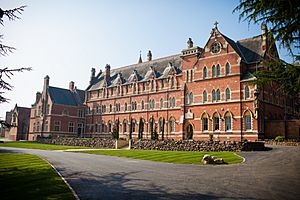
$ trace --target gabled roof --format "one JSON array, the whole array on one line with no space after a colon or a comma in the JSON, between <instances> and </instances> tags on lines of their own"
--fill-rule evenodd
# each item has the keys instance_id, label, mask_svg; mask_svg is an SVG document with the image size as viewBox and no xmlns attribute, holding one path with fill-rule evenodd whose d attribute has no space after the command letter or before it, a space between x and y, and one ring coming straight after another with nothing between
<instances>
[{"instance_id":1,"label":"gabled roof","mask_svg":"<svg viewBox=\"0 0 300 200\"><path fill-rule=\"evenodd\" d=\"M55 87L49 86L48 91L48 93L50 97L54 104L58 104L74 106L82 105L84 101L85 95L85 91L77 89L76 89L73 91L66 89Z\"/></svg>"},{"instance_id":2,"label":"gabled roof","mask_svg":"<svg viewBox=\"0 0 300 200\"><path fill-rule=\"evenodd\" d=\"M118 74L122 74L123 81L121 82L124 84L132 82L134 79L138 79L135 81L145 81L149 78L148 75L152 74L151 69L152 66L153 68L155 77L158 78L162 78L164 70L168 67L170 62L175 69L176 67L176 74L180 74L181 72L181 61L180 54L176 54L178 55L174 55L149 61L135 64L122 67L113 69L110 72L110 80L107 85L107 87L113 86L113 84L118 77ZM96 77L97 79L94 84L90 85L87 90L89 91L94 90L96 90L103 87L105 82L104 78L105 74L103 73L98 77Z\"/></svg>"},{"instance_id":3,"label":"gabled roof","mask_svg":"<svg viewBox=\"0 0 300 200\"><path fill-rule=\"evenodd\" d=\"M261 60L264 56L264 52L262 48L262 41L263 43L262 35L258 35L258 36L237 41L237 43L236 43L246 60L246 62L250 63L257 62L261 61Z\"/></svg>"}]
</instances>

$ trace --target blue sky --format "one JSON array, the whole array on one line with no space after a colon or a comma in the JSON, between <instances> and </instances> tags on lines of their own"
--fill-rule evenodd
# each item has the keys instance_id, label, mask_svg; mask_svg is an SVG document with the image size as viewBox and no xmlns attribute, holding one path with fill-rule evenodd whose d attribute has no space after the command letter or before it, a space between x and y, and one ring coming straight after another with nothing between
<instances>
[{"instance_id":1,"label":"blue sky","mask_svg":"<svg viewBox=\"0 0 300 200\"><path fill-rule=\"evenodd\" d=\"M235 41L246 38L255 36L261 33L260 25L250 25L246 22L239 22L237 13L231 13L237 4L238 6L239 0L218 0L213 1L197 0L106 0L45 0L41 1L35 0L0 0L0 7L5 10L23 5L28 6L23 13L21 20L11 21L5 20L1 32L4 36L4 43L17 48L14 53L0 59L0 67L32 67L33 71L15 74L11 80L14 86L13 91L5 93L6 97L10 98L10 103L0 104L0 117L5 117L5 112L13 108L16 103L20 106L29 107L34 103L36 92L42 90L43 79L46 75L50 75L50 85L67 88L70 81L74 81L76 86L81 89L85 89L88 85L91 67L96 68L97 72L108 63L112 68L137 63L140 50L145 61L148 49L152 51L153 59L179 53L186 47L186 41L190 36L193 40L195 45L203 47L207 40L214 22L219 21L218 27L221 32ZM291 61L286 52L282 48L279 53L284 60Z\"/></svg>"}]
</instances>

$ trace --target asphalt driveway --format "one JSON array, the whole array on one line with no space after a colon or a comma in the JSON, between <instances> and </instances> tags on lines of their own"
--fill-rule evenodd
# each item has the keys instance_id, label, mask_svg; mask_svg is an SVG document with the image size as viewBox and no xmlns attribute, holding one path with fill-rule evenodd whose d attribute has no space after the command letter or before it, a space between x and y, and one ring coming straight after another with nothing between
<instances>
[{"instance_id":1,"label":"asphalt driveway","mask_svg":"<svg viewBox=\"0 0 300 200\"><path fill-rule=\"evenodd\" d=\"M131 159L89 154L64 152L0 147L0 152L15 152L36 154L45 159L55 166L76 192L80 199L190 199L257 199L261 200L268 199L300 199L300 147L286 147L272 146L273 150L261 152L243 152L238 154L246 158L246 162L240 164L221 166L211 166L183 165L137 160Z\"/></svg>"}]
</instances>

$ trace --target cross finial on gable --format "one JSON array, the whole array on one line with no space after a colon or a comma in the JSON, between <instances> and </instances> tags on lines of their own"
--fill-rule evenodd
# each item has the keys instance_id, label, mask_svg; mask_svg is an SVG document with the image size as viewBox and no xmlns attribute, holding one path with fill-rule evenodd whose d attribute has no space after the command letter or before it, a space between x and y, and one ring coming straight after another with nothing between
<instances>
[{"instance_id":1,"label":"cross finial on gable","mask_svg":"<svg viewBox=\"0 0 300 200\"><path fill-rule=\"evenodd\" d=\"M213 28L217 29L218 28L217 25L219 24L216 20L214 24L216 26Z\"/></svg>"}]
</instances>

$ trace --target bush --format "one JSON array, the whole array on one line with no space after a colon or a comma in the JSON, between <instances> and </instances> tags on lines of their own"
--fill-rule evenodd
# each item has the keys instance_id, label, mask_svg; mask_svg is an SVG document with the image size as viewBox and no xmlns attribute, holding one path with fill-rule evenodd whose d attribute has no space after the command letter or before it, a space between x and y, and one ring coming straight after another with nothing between
<instances>
[{"instance_id":1,"label":"bush","mask_svg":"<svg viewBox=\"0 0 300 200\"><path fill-rule=\"evenodd\" d=\"M247 138L243 138L242 141L243 142L248 142L248 139Z\"/></svg>"},{"instance_id":2,"label":"bush","mask_svg":"<svg viewBox=\"0 0 300 200\"><path fill-rule=\"evenodd\" d=\"M275 139L275 141L282 142L286 139L285 138L284 136L277 136Z\"/></svg>"}]
</instances>

